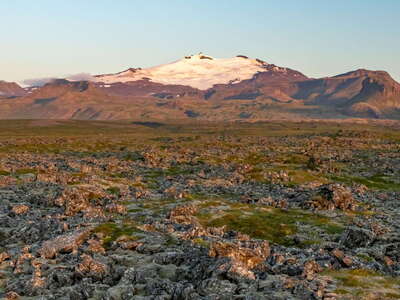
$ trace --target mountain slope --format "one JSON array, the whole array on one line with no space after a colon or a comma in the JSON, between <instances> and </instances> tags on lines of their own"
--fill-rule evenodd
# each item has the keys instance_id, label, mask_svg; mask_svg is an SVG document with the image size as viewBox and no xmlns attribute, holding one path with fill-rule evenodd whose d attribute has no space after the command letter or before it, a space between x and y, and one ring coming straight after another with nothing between
<instances>
[{"instance_id":1,"label":"mountain slope","mask_svg":"<svg viewBox=\"0 0 400 300\"><path fill-rule=\"evenodd\" d=\"M3 81L0 80L0 98L16 97L25 95L25 90L19 86L19 85L13 82L9 82Z\"/></svg>"},{"instance_id":2,"label":"mountain slope","mask_svg":"<svg viewBox=\"0 0 400 300\"><path fill-rule=\"evenodd\" d=\"M297 83L309 80L304 74L291 69L278 67L274 65L266 65L264 71L256 74L250 79L235 84L223 85L224 84L215 85L213 88L208 90L205 96L207 99L242 100L268 99L279 102L287 102L294 99L290 96L296 92L298 88Z\"/></svg>"},{"instance_id":3,"label":"mountain slope","mask_svg":"<svg viewBox=\"0 0 400 300\"><path fill-rule=\"evenodd\" d=\"M240 119L259 120L282 118L298 119L307 118L346 118L351 117L400 119L400 84L393 80L388 73L381 71L370 71L362 69L331 77L312 79L295 70L276 66L257 59L250 59L244 56L227 59L216 59L203 55L187 56L173 63L145 69L130 69L116 74L96 75L92 81L70 81L63 79L53 81L39 88L25 90L14 84L0 82L0 92L3 88L3 98L0 102L0 118L78 119L138 119L151 120L196 118L206 120L236 120Z\"/></svg>"},{"instance_id":4,"label":"mountain slope","mask_svg":"<svg viewBox=\"0 0 400 300\"><path fill-rule=\"evenodd\" d=\"M167 64L145 69L130 69L116 74L102 75L96 76L96 81L107 84L121 82L127 82L148 79L153 82L168 85L183 85L202 90L206 90L212 87L216 84L227 84L249 79L259 72L263 72L267 71L268 64L260 60L254 59L250 59L244 56L238 56L233 58L223 59L218 59L200 54L186 57L173 63Z\"/></svg>"},{"instance_id":5,"label":"mountain slope","mask_svg":"<svg viewBox=\"0 0 400 300\"><path fill-rule=\"evenodd\" d=\"M372 117L378 117L386 113L400 108L400 84L395 81L387 72L381 71L372 71L362 69L331 77L306 81L298 83L299 88L297 93L292 97L304 100L309 104L327 105L342 109L352 115Z\"/></svg>"}]
</instances>

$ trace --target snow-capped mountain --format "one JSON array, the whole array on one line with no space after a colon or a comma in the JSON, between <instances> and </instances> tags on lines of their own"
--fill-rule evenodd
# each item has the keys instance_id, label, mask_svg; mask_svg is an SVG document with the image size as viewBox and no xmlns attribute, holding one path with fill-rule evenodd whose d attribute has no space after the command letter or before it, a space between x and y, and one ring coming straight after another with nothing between
<instances>
[{"instance_id":1,"label":"snow-capped mountain","mask_svg":"<svg viewBox=\"0 0 400 300\"><path fill-rule=\"evenodd\" d=\"M168 85L181 85L188 86L202 90L207 90L217 84L226 84L235 83L252 78L255 74L270 70L270 65L265 62L258 59L251 59L245 56L240 55L233 58L221 59L201 54L185 57L175 62L149 68L141 69L136 69L132 68L116 74L99 75L95 77L96 81L106 84L130 82L147 79L153 82ZM280 71L284 72L286 68L281 68L274 66L276 71Z\"/></svg>"},{"instance_id":2,"label":"snow-capped mountain","mask_svg":"<svg viewBox=\"0 0 400 300\"><path fill-rule=\"evenodd\" d=\"M94 119L107 120L112 119L143 120L180 119L194 118L202 120L220 121L244 119L261 120L280 118L319 118L344 118L351 117L400 119L400 85L387 72L377 71L359 70L336 76L317 79L309 78L300 72L241 55L233 58L219 59L200 54L186 57L171 63L144 69L128 69L120 73L92 76L85 73L65 79L52 80L42 86L23 89L16 84L0 82L0 118L67 119Z\"/></svg>"}]
</instances>

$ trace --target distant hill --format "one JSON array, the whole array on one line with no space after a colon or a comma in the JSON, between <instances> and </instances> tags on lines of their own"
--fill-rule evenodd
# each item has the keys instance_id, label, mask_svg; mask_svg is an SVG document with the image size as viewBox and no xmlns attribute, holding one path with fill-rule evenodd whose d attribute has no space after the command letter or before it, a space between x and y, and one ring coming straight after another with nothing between
<instances>
[{"instance_id":1,"label":"distant hill","mask_svg":"<svg viewBox=\"0 0 400 300\"><path fill-rule=\"evenodd\" d=\"M22 96L26 94L26 91L17 84L16 83L3 81L0 80L0 99L3 98L17 97Z\"/></svg>"}]
</instances>

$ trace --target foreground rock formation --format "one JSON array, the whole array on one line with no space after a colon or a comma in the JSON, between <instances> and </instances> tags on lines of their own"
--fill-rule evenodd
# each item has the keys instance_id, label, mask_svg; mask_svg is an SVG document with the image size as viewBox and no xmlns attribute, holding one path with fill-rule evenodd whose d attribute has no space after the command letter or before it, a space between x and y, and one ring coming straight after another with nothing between
<instances>
[{"instance_id":1,"label":"foreground rock formation","mask_svg":"<svg viewBox=\"0 0 400 300\"><path fill-rule=\"evenodd\" d=\"M331 299L395 299L400 297L400 254L399 211L400 184L399 131L394 127L350 124L280 123L221 125L177 124L154 126L120 123L97 123L19 121L15 123L0 123L1 127L12 133L0 139L0 298L11 299Z\"/></svg>"}]
</instances>

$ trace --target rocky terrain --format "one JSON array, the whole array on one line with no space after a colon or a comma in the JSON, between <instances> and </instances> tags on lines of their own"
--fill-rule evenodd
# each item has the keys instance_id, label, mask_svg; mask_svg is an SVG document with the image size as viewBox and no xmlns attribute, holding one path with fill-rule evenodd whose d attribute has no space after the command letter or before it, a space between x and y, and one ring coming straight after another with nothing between
<instances>
[{"instance_id":1,"label":"rocky terrain","mask_svg":"<svg viewBox=\"0 0 400 300\"><path fill-rule=\"evenodd\" d=\"M400 123L364 122L359 124L339 122L198 123L122 122L36 120L32 121L0 121L0 299L113 299L325 299L400 299L400 130ZM76 84L75 89L86 88Z\"/></svg>"},{"instance_id":2,"label":"rocky terrain","mask_svg":"<svg viewBox=\"0 0 400 300\"><path fill-rule=\"evenodd\" d=\"M152 120L167 121L182 120L225 121L248 120L256 121L265 120L295 120L364 118L373 119L400 119L400 85L385 71L358 70L335 76L316 79L310 78L298 71L272 64L259 59L252 59L242 55L233 58L219 59L201 54L185 57L175 62L149 68L131 68L118 73L92 76L87 74L85 80L74 78L49 80L44 86L33 86L23 89L15 84L0 82L0 119L70 119L93 120L136 120L147 121Z\"/></svg>"}]
</instances>

